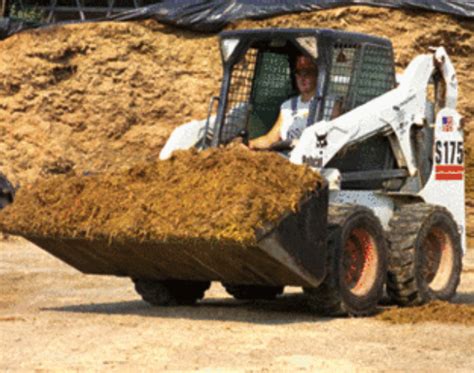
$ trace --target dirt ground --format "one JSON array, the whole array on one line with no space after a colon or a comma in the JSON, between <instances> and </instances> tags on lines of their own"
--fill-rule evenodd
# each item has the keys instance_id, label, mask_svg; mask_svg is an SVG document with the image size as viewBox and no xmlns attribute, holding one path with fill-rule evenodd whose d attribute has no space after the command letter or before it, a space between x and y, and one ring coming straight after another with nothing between
<instances>
[{"instance_id":1,"label":"dirt ground","mask_svg":"<svg viewBox=\"0 0 474 373\"><path fill-rule=\"evenodd\" d=\"M88 276L79 273L31 244L22 241L0 242L0 370L40 371L45 370L155 370L242 371L255 372L308 370L347 372L356 371L474 371L474 327L457 324L429 323L396 325L371 318L352 319L348 318L333 319L317 317L306 311L298 288L289 288L283 297L275 301L245 302L232 300L217 283L206 293L206 299L195 307L152 308L139 299L128 279ZM464 271L456 302L474 306L474 250L470 250L465 260Z\"/></svg>"}]
</instances>

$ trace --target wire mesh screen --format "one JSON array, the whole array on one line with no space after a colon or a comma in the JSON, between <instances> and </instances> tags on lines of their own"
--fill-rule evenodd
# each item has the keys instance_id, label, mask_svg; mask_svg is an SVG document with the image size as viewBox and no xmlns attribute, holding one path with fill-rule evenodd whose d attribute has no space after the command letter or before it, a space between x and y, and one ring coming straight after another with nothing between
<instances>
[{"instance_id":1,"label":"wire mesh screen","mask_svg":"<svg viewBox=\"0 0 474 373\"><path fill-rule=\"evenodd\" d=\"M362 45L335 45L333 52L332 64L330 69L329 86L324 109L324 120L330 120L340 114L353 109L381 95L394 87L394 71L392 49L370 44ZM381 170L391 168L394 163L393 154L388 139L383 136L375 136L350 147L346 147L341 151L328 163L328 167L339 169L341 173L349 172ZM378 189L382 188L383 179L377 180L356 181L350 184L351 189Z\"/></svg>"},{"instance_id":2,"label":"wire mesh screen","mask_svg":"<svg viewBox=\"0 0 474 373\"><path fill-rule=\"evenodd\" d=\"M368 44L362 46L358 45L336 44L334 48L329 77L329 85L325 100L323 116L323 120L330 120L345 112L353 109L373 99L394 88L395 84L395 78L392 49L386 47Z\"/></svg>"},{"instance_id":3,"label":"wire mesh screen","mask_svg":"<svg viewBox=\"0 0 474 373\"><path fill-rule=\"evenodd\" d=\"M358 45L336 44L334 48L329 77L329 83L324 105L323 118L325 120L330 120L341 113L342 109L346 104L347 95L348 96L356 58L356 52L358 49Z\"/></svg>"},{"instance_id":4,"label":"wire mesh screen","mask_svg":"<svg viewBox=\"0 0 474 373\"><path fill-rule=\"evenodd\" d=\"M354 108L363 104L373 99L394 88L395 84L395 79L392 50L388 48L368 44L363 46L360 61L360 66L357 70L350 99L350 108Z\"/></svg>"},{"instance_id":5,"label":"wire mesh screen","mask_svg":"<svg viewBox=\"0 0 474 373\"><path fill-rule=\"evenodd\" d=\"M249 137L250 139L265 135L273 126L279 114L281 104L293 94L293 89L290 71L289 55L269 52L264 52L259 55L253 86L251 103L253 103L248 125Z\"/></svg>"},{"instance_id":6,"label":"wire mesh screen","mask_svg":"<svg viewBox=\"0 0 474 373\"><path fill-rule=\"evenodd\" d=\"M228 142L237 136L242 131L246 129L250 108L250 101L253 82L258 52L256 48L250 48L239 62L235 64L232 71L223 124L220 135L220 143L224 143Z\"/></svg>"}]
</instances>

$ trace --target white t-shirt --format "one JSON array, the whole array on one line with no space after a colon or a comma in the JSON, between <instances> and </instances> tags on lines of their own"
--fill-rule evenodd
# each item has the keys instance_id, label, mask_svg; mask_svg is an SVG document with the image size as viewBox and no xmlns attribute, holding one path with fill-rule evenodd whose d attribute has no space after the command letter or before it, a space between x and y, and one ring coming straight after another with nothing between
<instances>
[{"instance_id":1,"label":"white t-shirt","mask_svg":"<svg viewBox=\"0 0 474 373\"><path fill-rule=\"evenodd\" d=\"M307 124L311 99L306 102L302 102L301 97L302 96L298 96L297 101L296 109L294 112L292 109L291 99L287 100L281 106L280 111L283 118L283 122L280 131L280 136L282 140L289 140L298 139L307 125Z\"/></svg>"}]
</instances>

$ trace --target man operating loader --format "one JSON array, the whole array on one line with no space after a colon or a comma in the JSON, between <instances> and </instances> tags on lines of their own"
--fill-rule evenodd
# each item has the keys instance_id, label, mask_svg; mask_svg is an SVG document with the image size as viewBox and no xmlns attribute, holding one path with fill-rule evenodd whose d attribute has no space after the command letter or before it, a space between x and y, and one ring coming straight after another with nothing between
<instances>
[{"instance_id":1,"label":"man operating loader","mask_svg":"<svg viewBox=\"0 0 474 373\"><path fill-rule=\"evenodd\" d=\"M296 84L300 95L292 98L284 102L281 106L279 115L273 127L268 133L249 142L249 148L254 149L269 149L271 145L279 141L294 141L298 139L308 124L308 118L311 102L316 92L318 70L311 58L306 56L301 55L296 58L295 70Z\"/></svg>"},{"instance_id":2,"label":"man operating loader","mask_svg":"<svg viewBox=\"0 0 474 373\"><path fill-rule=\"evenodd\" d=\"M309 118L312 102L316 95L318 76L318 71L317 67L311 58L300 54L296 59L295 70L296 84L300 95L291 98L284 102L281 106L279 115L273 127L267 134L249 141L249 148L256 150L280 149L291 148L295 145L305 128L310 125ZM335 98L330 119L334 119L342 114L342 102L341 98ZM280 142L284 142L288 144L281 144L275 148L275 145Z\"/></svg>"}]
</instances>

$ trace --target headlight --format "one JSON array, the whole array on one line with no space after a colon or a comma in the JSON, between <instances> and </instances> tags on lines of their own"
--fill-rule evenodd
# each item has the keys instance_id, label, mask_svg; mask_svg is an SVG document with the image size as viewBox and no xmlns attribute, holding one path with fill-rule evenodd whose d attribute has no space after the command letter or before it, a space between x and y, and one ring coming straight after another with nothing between
<instances>
[{"instance_id":1,"label":"headlight","mask_svg":"<svg viewBox=\"0 0 474 373\"><path fill-rule=\"evenodd\" d=\"M317 59L318 55L318 51L317 42L316 38L313 36L309 36L311 37L300 37L296 39L297 43L304 49L315 59Z\"/></svg>"},{"instance_id":2,"label":"headlight","mask_svg":"<svg viewBox=\"0 0 474 373\"><path fill-rule=\"evenodd\" d=\"M224 60L226 63L230 57L235 50L237 46L239 43L239 39L223 39L221 43L221 52Z\"/></svg>"}]
</instances>

